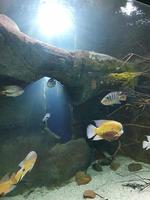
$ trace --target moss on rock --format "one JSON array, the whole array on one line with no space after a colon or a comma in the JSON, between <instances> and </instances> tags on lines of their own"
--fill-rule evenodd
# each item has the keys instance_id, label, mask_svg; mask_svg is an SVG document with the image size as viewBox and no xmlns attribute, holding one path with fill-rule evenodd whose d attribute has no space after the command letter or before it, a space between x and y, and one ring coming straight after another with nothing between
<instances>
[{"instance_id":1,"label":"moss on rock","mask_svg":"<svg viewBox=\"0 0 150 200\"><path fill-rule=\"evenodd\" d=\"M112 74L108 75L108 79L114 83L116 82L118 84L119 81L123 86L128 86L133 87L137 84L138 78L142 73L140 72L124 72L122 73L110 73Z\"/></svg>"}]
</instances>

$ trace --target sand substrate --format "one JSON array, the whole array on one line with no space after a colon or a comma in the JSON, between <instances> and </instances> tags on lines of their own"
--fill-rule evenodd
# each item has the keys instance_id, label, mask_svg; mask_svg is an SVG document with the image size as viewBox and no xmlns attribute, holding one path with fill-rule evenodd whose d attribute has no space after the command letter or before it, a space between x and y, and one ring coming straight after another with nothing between
<instances>
[{"instance_id":1,"label":"sand substrate","mask_svg":"<svg viewBox=\"0 0 150 200\"><path fill-rule=\"evenodd\" d=\"M150 165L143 163L141 163L143 167L142 169L136 172L128 172L128 164L134 162L132 159L124 157L117 157L115 162L120 163L120 166L117 171L112 171L109 166L104 166L101 172L94 171L90 166L87 172L92 177L92 181L86 185L78 186L73 179L67 185L51 190L44 187L40 188L36 188L32 193L28 192L24 193L24 194L13 197L4 197L0 200L83 200L83 192L88 189L90 189L94 191L102 196L106 199L111 200L150 200L150 186L142 191L136 188L134 189L130 187L122 186L125 184L131 183L140 184L144 184L143 178L150 179L150 169ZM94 200L99 200L103 198L97 196ZM150 180L146 181L150 183Z\"/></svg>"}]
</instances>

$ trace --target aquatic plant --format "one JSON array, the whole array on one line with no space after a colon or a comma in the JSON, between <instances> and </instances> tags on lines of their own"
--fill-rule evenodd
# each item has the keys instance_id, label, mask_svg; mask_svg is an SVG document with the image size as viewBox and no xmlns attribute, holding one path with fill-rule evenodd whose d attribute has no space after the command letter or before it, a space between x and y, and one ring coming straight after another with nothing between
<instances>
[{"instance_id":1,"label":"aquatic plant","mask_svg":"<svg viewBox=\"0 0 150 200\"><path fill-rule=\"evenodd\" d=\"M119 81L122 86L126 86L127 88L127 86L133 88L137 85L137 78L143 73L139 72L125 72L121 73L111 73L108 77L112 83L113 84L117 82L118 83Z\"/></svg>"},{"instance_id":2,"label":"aquatic plant","mask_svg":"<svg viewBox=\"0 0 150 200\"><path fill-rule=\"evenodd\" d=\"M125 187L129 187L133 189L138 189L140 192L144 190L149 187L150 187L150 179L148 178L142 177L138 175L135 176L137 176L139 180L138 181L136 180L129 180L131 181L123 184L121 184Z\"/></svg>"}]
</instances>

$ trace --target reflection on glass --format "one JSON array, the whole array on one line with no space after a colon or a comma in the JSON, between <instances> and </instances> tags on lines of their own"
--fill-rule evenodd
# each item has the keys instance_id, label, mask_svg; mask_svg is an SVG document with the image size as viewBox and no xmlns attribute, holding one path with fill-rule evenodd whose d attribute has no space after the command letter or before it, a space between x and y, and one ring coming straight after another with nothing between
<instances>
[{"instance_id":1,"label":"reflection on glass","mask_svg":"<svg viewBox=\"0 0 150 200\"><path fill-rule=\"evenodd\" d=\"M128 0L125 6L120 8L122 13L126 15L130 16L134 13L137 12L138 9L137 8L134 4L133 0Z\"/></svg>"}]
</instances>

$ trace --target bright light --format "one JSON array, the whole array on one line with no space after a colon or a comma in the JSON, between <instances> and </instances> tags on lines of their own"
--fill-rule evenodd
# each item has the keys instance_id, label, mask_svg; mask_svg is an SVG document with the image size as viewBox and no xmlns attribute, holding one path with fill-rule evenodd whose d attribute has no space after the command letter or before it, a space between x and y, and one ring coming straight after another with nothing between
<instances>
[{"instance_id":1,"label":"bright light","mask_svg":"<svg viewBox=\"0 0 150 200\"><path fill-rule=\"evenodd\" d=\"M40 31L45 35L49 36L53 36L67 32L72 30L73 28L73 16L71 10L56 0L46 0L41 2L38 11L38 18L37 22L40 28Z\"/></svg>"},{"instance_id":2,"label":"bright light","mask_svg":"<svg viewBox=\"0 0 150 200\"><path fill-rule=\"evenodd\" d=\"M122 13L127 15L130 16L132 15L132 13L137 11L137 8L134 4L132 0L128 0L125 6L126 7L121 7L121 11Z\"/></svg>"}]
</instances>

